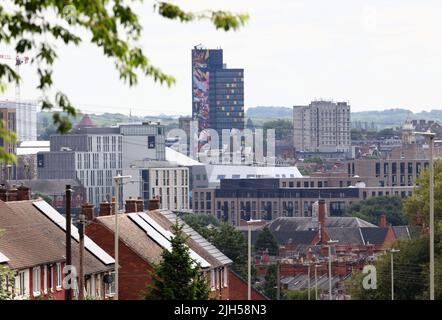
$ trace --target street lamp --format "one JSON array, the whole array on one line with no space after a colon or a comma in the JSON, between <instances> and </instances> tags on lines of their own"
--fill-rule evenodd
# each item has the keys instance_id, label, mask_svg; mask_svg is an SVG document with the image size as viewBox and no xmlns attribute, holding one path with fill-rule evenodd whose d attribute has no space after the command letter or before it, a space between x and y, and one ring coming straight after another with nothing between
<instances>
[{"instance_id":1,"label":"street lamp","mask_svg":"<svg viewBox=\"0 0 442 320\"><path fill-rule=\"evenodd\" d=\"M248 229L248 300L251 300L251 229L252 225L261 223L261 220L255 220L251 219L247 221Z\"/></svg>"},{"instance_id":2,"label":"street lamp","mask_svg":"<svg viewBox=\"0 0 442 320\"><path fill-rule=\"evenodd\" d=\"M118 293L119 289L118 285L119 275L119 245L118 247L119 241L119 222L118 218L119 210L119 197L120 187L122 179L131 178L133 177L129 176L130 175L122 176L119 174L113 178L115 183L116 206L115 211L115 242L114 246L115 254L115 294L114 299L118 301Z\"/></svg>"},{"instance_id":3,"label":"street lamp","mask_svg":"<svg viewBox=\"0 0 442 320\"><path fill-rule=\"evenodd\" d=\"M434 280L435 276L434 271L434 162L433 155L434 139L436 135L429 130L426 132L414 132L414 134L425 136L429 142L429 204L429 217L430 239L430 300L434 300L435 296L435 284Z\"/></svg>"},{"instance_id":4,"label":"street lamp","mask_svg":"<svg viewBox=\"0 0 442 320\"><path fill-rule=\"evenodd\" d=\"M336 240L330 240L327 242L329 246L329 300L332 300L332 263L331 248L332 244L338 243L340 241Z\"/></svg>"},{"instance_id":5,"label":"street lamp","mask_svg":"<svg viewBox=\"0 0 442 320\"><path fill-rule=\"evenodd\" d=\"M318 293L317 278L317 268L321 265L315 265L315 300L318 300Z\"/></svg>"},{"instance_id":6,"label":"street lamp","mask_svg":"<svg viewBox=\"0 0 442 320\"><path fill-rule=\"evenodd\" d=\"M390 251L391 255L391 300L394 300L394 271L393 258L393 254L396 253L400 252L400 250L392 248Z\"/></svg>"},{"instance_id":7,"label":"street lamp","mask_svg":"<svg viewBox=\"0 0 442 320\"><path fill-rule=\"evenodd\" d=\"M310 277L311 271L310 273L311 267L311 265L308 261L307 263L303 264L308 267L308 300L311 300L310 297L311 284Z\"/></svg>"}]
</instances>

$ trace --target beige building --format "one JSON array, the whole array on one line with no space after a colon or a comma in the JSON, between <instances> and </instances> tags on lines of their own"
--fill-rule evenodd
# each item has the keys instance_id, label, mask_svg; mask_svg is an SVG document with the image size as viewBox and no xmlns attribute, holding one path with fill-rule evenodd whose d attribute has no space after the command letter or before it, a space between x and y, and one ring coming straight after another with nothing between
<instances>
[{"instance_id":1,"label":"beige building","mask_svg":"<svg viewBox=\"0 0 442 320\"><path fill-rule=\"evenodd\" d=\"M306 152L341 152L348 153L351 149L351 138L350 107L346 102L314 101L307 106L293 106L293 113L294 141L294 146L297 152L303 151Z\"/></svg>"}]
</instances>

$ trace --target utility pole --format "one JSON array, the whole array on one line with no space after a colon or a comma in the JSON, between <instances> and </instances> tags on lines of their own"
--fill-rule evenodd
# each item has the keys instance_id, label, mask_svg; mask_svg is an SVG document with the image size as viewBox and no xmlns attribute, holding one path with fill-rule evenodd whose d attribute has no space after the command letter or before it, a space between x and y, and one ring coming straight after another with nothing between
<instances>
[{"instance_id":1,"label":"utility pole","mask_svg":"<svg viewBox=\"0 0 442 320\"><path fill-rule=\"evenodd\" d=\"M315 266L315 300L318 300L318 293L317 278L317 268L320 266L316 265Z\"/></svg>"},{"instance_id":2,"label":"utility pole","mask_svg":"<svg viewBox=\"0 0 442 320\"><path fill-rule=\"evenodd\" d=\"M114 242L115 258L115 294L114 299L118 301L119 285L119 222L118 218L119 210L120 190L121 182L123 178L131 178L131 176L121 176L119 173L115 178L114 176L115 188L116 202L115 207L116 205L115 212L115 232L114 230L115 236L115 244Z\"/></svg>"},{"instance_id":3,"label":"utility pole","mask_svg":"<svg viewBox=\"0 0 442 320\"><path fill-rule=\"evenodd\" d=\"M331 248L332 244L336 243L339 241L337 240L330 240L329 242L328 240L329 248L329 300L332 300L332 261Z\"/></svg>"},{"instance_id":4,"label":"utility pole","mask_svg":"<svg viewBox=\"0 0 442 320\"><path fill-rule=\"evenodd\" d=\"M276 263L277 273L277 300L280 300L280 260L278 259Z\"/></svg>"},{"instance_id":5,"label":"utility pole","mask_svg":"<svg viewBox=\"0 0 442 320\"><path fill-rule=\"evenodd\" d=\"M310 294L311 287L310 276L310 268L311 266L309 262L308 267L308 299L309 301L311 297Z\"/></svg>"},{"instance_id":6,"label":"utility pole","mask_svg":"<svg viewBox=\"0 0 442 320\"><path fill-rule=\"evenodd\" d=\"M391 300L394 300L394 272L393 255L395 253L400 252L400 250L396 249L392 249L390 250L391 256Z\"/></svg>"},{"instance_id":7,"label":"utility pole","mask_svg":"<svg viewBox=\"0 0 442 320\"><path fill-rule=\"evenodd\" d=\"M434 221L434 161L433 157L434 141L436 134L429 130L426 132L413 132L416 134L424 136L428 138L429 142L429 217L430 239L430 295L430 300L435 300L435 267L434 238L434 228L435 230Z\"/></svg>"},{"instance_id":8,"label":"utility pole","mask_svg":"<svg viewBox=\"0 0 442 320\"><path fill-rule=\"evenodd\" d=\"M255 220L249 219L251 220L247 221L248 229L248 300L251 300L251 228L253 224L257 223L257 224L261 222L261 220Z\"/></svg>"},{"instance_id":9,"label":"utility pole","mask_svg":"<svg viewBox=\"0 0 442 320\"><path fill-rule=\"evenodd\" d=\"M65 202L66 208L66 267L71 268L72 264L71 247L71 185L66 185L66 204ZM70 284L66 283L66 284L68 288L65 288L65 300L72 300L72 289ZM69 274L71 273L71 269L68 269Z\"/></svg>"},{"instance_id":10,"label":"utility pole","mask_svg":"<svg viewBox=\"0 0 442 320\"><path fill-rule=\"evenodd\" d=\"M81 212L79 221L79 300L84 300L84 248L85 250L84 243L84 235L85 217L84 212Z\"/></svg>"}]
</instances>

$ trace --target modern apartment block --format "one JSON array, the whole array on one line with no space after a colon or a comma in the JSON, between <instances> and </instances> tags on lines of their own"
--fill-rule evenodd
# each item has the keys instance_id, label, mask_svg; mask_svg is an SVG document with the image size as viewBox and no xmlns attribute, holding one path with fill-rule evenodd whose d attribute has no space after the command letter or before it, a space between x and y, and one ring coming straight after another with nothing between
<instances>
[{"instance_id":1,"label":"modern apartment block","mask_svg":"<svg viewBox=\"0 0 442 320\"><path fill-rule=\"evenodd\" d=\"M189 168L183 166L179 166L172 162L164 161L139 161L129 169L123 169L123 175L130 175L135 183L128 183L123 185L123 193L126 198L130 197L134 198L141 197L146 208L147 208L151 199L159 198L159 203L160 209L181 210L185 210L189 209Z\"/></svg>"},{"instance_id":2,"label":"modern apartment block","mask_svg":"<svg viewBox=\"0 0 442 320\"><path fill-rule=\"evenodd\" d=\"M109 201L115 193L113 186L113 178L118 174L122 174L124 169L135 165L136 161L143 160L165 161L165 137L164 126L158 123L146 122L138 124L121 124L117 127L98 128L88 127L81 127L66 135L54 135L50 137L50 151L37 153L37 174L39 179L78 179L86 189L87 201L97 206L103 201ZM120 191L120 204L124 196Z\"/></svg>"},{"instance_id":3,"label":"modern apartment block","mask_svg":"<svg viewBox=\"0 0 442 320\"><path fill-rule=\"evenodd\" d=\"M15 109L16 117L15 119L16 123L15 131L17 135L17 140L21 142L22 141L33 141L37 140L37 102L29 101L22 101L18 103L14 101L0 101L0 109Z\"/></svg>"},{"instance_id":4,"label":"modern apartment block","mask_svg":"<svg viewBox=\"0 0 442 320\"><path fill-rule=\"evenodd\" d=\"M194 213L212 214L221 220L226 221L234 225L241 225L251 218L253 219L272 220L279 217L300 217L312 215L313 205L318 199L324 199L331 216L343 216L345 208L352 204L368 198L380 196L398 196L403 198L411 195L414 187L404 186L387 186L381 187L377 185L375 180L352 177L329 178L325 177L304 177L300 178L267 178L245 179L222 179L219 187L194 188L192 200Z\"/></svg>"},{"instance_id":5,"label":"modern apartment block","mask_svg":"<svg viewBox=\"0 0 442 320\"><path fill-rule=\"evenodd\" d=\"M198 132L210 128L218 131L220 137L223 129L244 129L244 69L233 69L227 68L223 61L223 49L206 49L199 47L195 47L192 51L192 118L198 121Z\"/></svg>"},{"instance_id":6,"label":"modern apartment block","mask_svg":"<svg viewBox=\"0 0 442 320\"><path fill-rule=\"evenodd\" d=\"M16 132L16 109L9 107L3 107L0 103L0 121L2 122L3 128L7 128L11 132ZM16 168L15 164L11 163L3 163L0 159L0 179L1 183L5 184L7 180L16 179ZM1 138L0 139L0 147L4 149L5 152L12 154L16 154L16 148L15 144L10 143Z\"/></svg>"},{"instance_id":7,"label":"modern apartment block","mask_svg":"<svg viewBox=\"0 0 442 320\"><path fill-rule=\"evenodd\" d=\"M350 106L346 102L314 101L307 106L293 106L294 145L296 152L313 153L349 153L351 149L351 139Z\"/></svg>"}]
</instances>

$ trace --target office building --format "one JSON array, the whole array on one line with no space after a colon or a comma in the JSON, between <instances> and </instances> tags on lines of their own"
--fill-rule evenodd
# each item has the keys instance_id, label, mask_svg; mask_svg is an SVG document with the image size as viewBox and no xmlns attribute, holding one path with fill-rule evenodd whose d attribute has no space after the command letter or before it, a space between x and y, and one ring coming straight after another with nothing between
<instances>
[{"instance_id":1,"label":"office building","mask_svg":"<svg viewBox=\"0 0 442 320\"><path fill-rule=\"evenodd\" d=\"M15 109L16 116L15 121L16 121L15 130L17 137L17 141L33 141L37 140L37 102L31 101L23 101L19 103L12 101L0 101L0 109Z\"/></svg>"},{"instance_id":2,"label":"office building","mask_svg":"<svg viewBox=\"0 0 442 320\"><path fill-rule=\"evenodd\" d=\"M231 69L226 67L223 60L223 49L207 49L200 47L195 47L192 51L192 118L198 121L198 128L199 132L209 128L216 130L221 137L222 129L234 129L244 130L244 70L239 68Z\"/></svg>"}]
</instances>

